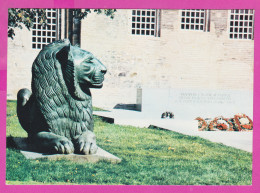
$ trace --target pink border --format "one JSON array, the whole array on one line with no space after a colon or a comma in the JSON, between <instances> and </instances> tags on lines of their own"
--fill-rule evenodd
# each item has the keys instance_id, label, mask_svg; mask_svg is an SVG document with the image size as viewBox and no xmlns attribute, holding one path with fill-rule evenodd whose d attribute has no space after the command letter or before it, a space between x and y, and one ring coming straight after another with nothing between
<instances>
[{"instance_id":1,"label":"pink border","mask_svg":"<svg viewBox=\"0 0 260 193\"><path fill-rule=\"evenodd\" d=\"M121 193L122 191L133 192L147 192L151 193L176 191L177 192L190 192L199 193L202 191L206 191L212 193L227 192L231 193L244 192L249 192L256 193L260 192L260 163L260 157L259 153L260 145L260 132L258 128L260 125L260 111L256 108L260 106L260 100L257 98L260 97L260 70L259 64L260 60L260 36L260 4L258 0L219 0L215 1L209 0L186 1L182 0L141 0L143 1L135 0L97 0L93 1L89 0L19 0L1 0L0 13L0 98L0 169L0 191L9 193L14 192L26 193L31 192L54 192L58 191L67 192L77 192L79 193L87 191L92 192L106 192ZM6 110L6 99L7 49L7 9L16 7L27 8L114 8L149 8L172 9L196 8L199 9L203 8L214 9L255 9L255 54L255 60L254 93L254 120L253 151L253 186L118 186L97 185L93 186L74 186L68 185L64 186L52 185L25 185L21 186L11 185L5 185L5 166L6 140L5 136Z\"/></svg>"}]
</instances>

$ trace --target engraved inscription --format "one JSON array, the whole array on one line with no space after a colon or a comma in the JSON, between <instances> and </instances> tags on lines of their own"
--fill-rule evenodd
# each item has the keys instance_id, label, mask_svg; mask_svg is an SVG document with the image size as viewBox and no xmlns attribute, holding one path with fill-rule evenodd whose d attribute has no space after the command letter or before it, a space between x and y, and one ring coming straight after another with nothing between
<instances>
[{"instance_id":1,"label":"engraved inscription","mask_svg":"<svg viewBox=\"0 0 260 193\"><path fill-rule=\"evenodd\" d=\"M232 104L235 102L231 100L231 98L230 94L224 93L216 93L218 92L212 93L207 93L187 92L183 92L178 95L176 100L174 101L178 103L183 103L188 104L186 103L193 104L197 104L195 103L202 104L200 103L213 104Z\"/></svg>"}]
</instances>

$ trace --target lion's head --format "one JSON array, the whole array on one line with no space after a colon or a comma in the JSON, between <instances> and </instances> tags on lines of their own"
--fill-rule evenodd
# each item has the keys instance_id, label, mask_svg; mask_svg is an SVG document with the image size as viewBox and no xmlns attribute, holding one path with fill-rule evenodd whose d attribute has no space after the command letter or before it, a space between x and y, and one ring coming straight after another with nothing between
<instances>
[{"instance_id":1,"label":"lion's head","mask_svg":"<svg viewBox=\"0 0 260 193\"><path fill-rule=\"evenodd\" d=\"M107 70L105 66L96 58L90 52L83 50L76 46L72 46L70 44L66 45L57 53L56 58L63 65L61 65L64 77L69 90L73 94L80 99L82 95L81 91L86 92L86 89L91 88L100 88L103 86L104 76ZM71 85L72 81L75 84Z\"/></svg>"},{"instance_id":2,"label":"lion's head","mask_svg":"<svg viewBox=\"0 0 260 193\"><path fill-rule=\"evenodd\" d=\"M75 46L72 46L68 40L61 41L57 41L44 47L35 60L32 69L32 92L36 100L37 104L52 132L71 138L75 135L79 134L86 129L93 130L92 109L91 95L89 88L99 88L103 87L104 75L106 72L106 67L90 53ZM66 125L63 124L65 120Z\"/></svg>"},{"instance_id":3,"label":"lion's head","mask_svg":"<svg viewBox=\"0 0 260 193\"><path fill-rule=\"evenodd\" d=\"M72 46L70 49L70 53L73 59L75 67L75 69L76 75L75 73L76 78L81 86L84 87L86 86L90 88L99 88L103 87L104 75L107 71L105 66L96 58L91 53L81 49L77 47Z\"/></svg>"}]
</instances>

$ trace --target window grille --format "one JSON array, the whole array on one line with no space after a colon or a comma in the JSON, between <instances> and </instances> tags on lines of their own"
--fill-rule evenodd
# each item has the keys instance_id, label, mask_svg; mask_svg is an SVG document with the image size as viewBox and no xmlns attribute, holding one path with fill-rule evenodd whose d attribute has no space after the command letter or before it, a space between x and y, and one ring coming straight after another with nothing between
<instances>
[{"instance_id":1,"label":"window grille","mask_svg":"<svg viewBox=\"0 0 260 193\"><path fill-rule=\"evenodd\" d=\"M132 10L132 34L135 35L157 36L159 36L159 10L151 9L139 9L135 10Z\"/></svg>"},{"instance_id":2,"label":"window grille","mask_svg":"<svg viewBox=\"0 0 260 193\"><path fill-rule=\"evenodd\" d=\"M198 30L205 31L206 21L206 10L204 9L185 9L181 11L181 29L190 30Z\"/></svg>"},{"instance_id":3,"label":"window grille","mask_svg":"<svg viewBox=\"0 0 260 193\"><path fill-rule=\"evenodd\" d=\"M232 9L230 13L230 33L229 35L230 39L253 39L254 29L254 10L250 9Z\"/></svg>"},{"instance_id":4,"label":"window grille","mask_svg":"<svg viewBox=\"0 0 260 193\"><path fill-rule=\"evenodd\" d=\"M55 9L46 9L47 23L45 26L42 26L39 20L41 19L36 16L34 23L34 25L32 31L32 48L35 49L41 49L46 45L56 40L57 28L57 10Z\"/></svg>"}]
</instances>

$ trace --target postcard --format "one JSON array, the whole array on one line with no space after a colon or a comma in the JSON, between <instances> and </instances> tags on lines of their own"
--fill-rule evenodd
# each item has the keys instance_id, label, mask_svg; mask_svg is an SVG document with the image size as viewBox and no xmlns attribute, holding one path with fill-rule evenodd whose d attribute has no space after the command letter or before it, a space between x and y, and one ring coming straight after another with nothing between
<instances>
[{"instance_id":1,"label":"postcard","mask_svg":"<svg viewBox=\"0 0 260 193\"><path fill-rule=\"evenodd\" d=\"M255 0L237 3L231 0L220 3L204 1L193 2L169 1L94 2L72 1L62 2L58 0L16 2L11 0L2 4L0 16L1 27L0 100L1 138L0 142L1 188L4 192L70 191L119 192L123 191L152 192L173 192L258 192L259 166L258 96L259 92L259 58L258 54L259 46L259 6Z\"/></svg>"}]
</instances>

